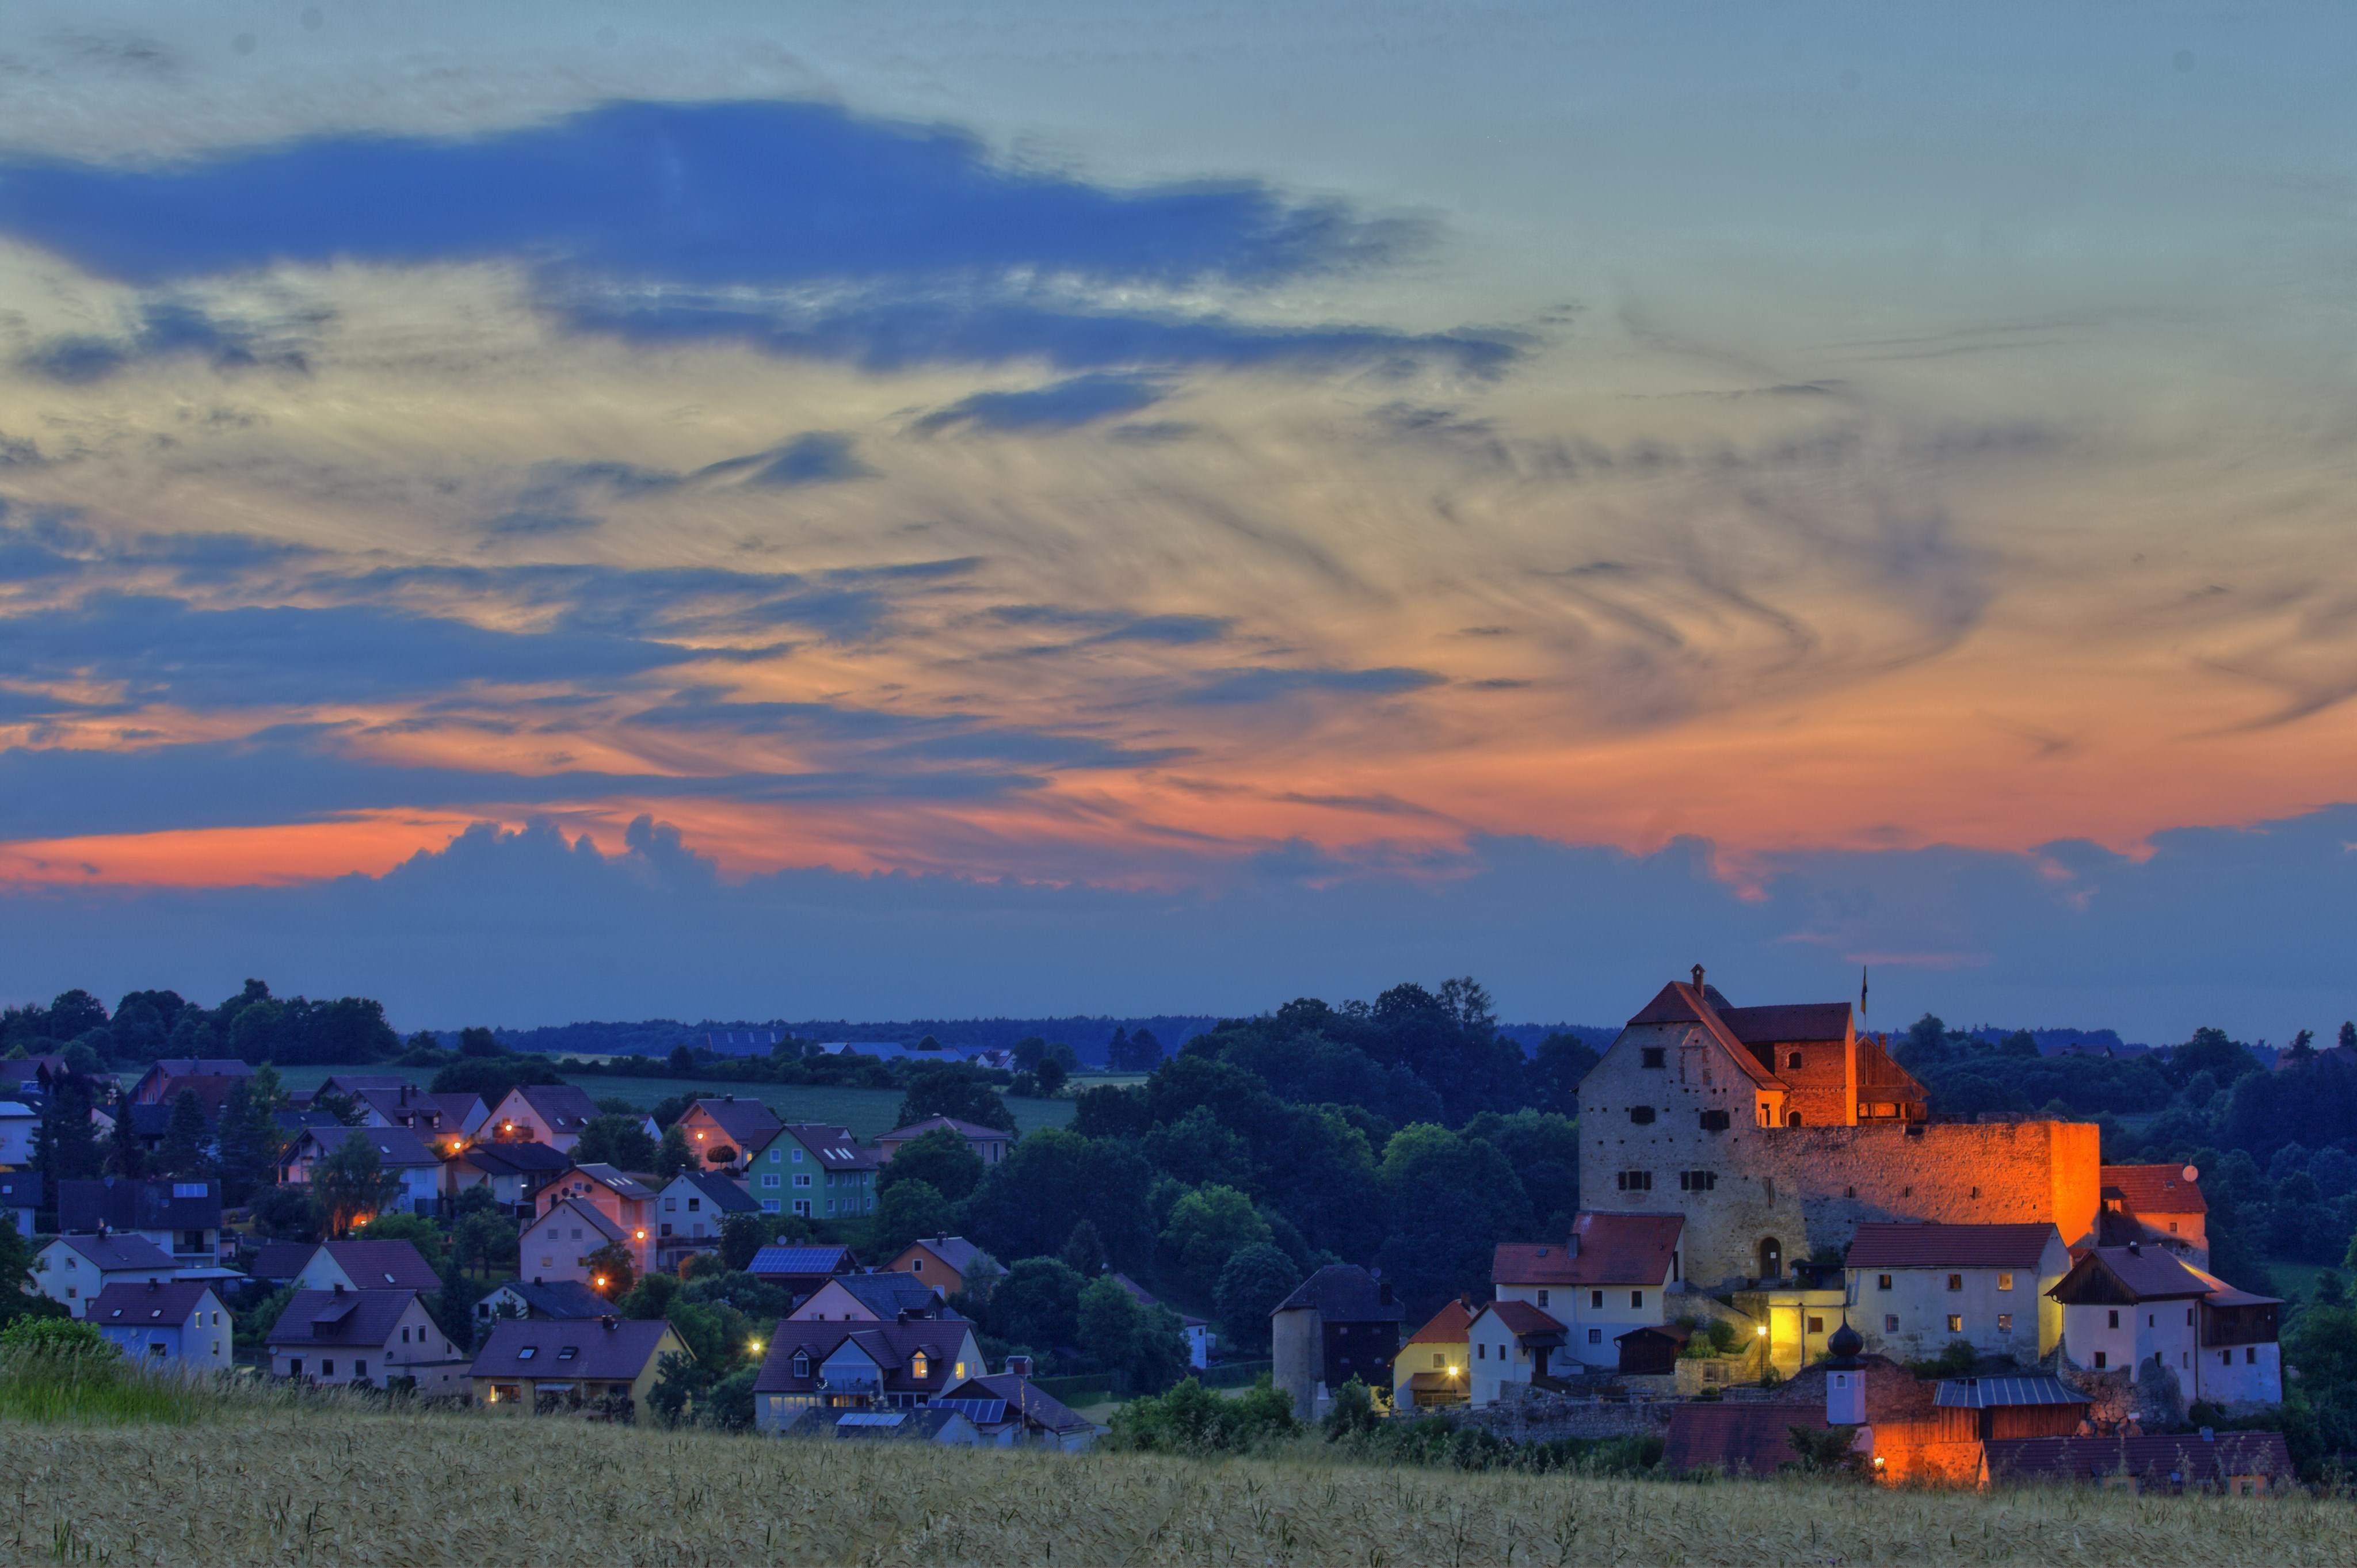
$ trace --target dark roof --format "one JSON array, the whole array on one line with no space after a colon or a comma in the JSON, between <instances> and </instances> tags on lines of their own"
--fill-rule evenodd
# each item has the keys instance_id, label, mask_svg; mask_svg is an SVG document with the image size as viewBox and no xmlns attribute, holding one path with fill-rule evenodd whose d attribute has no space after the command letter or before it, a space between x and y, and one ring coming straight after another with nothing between
<instances>
[{"instance_id":1,"label":"dark roof","mask_svg":"<svg viewBox=\"0 0 2357 1568\"><path fill-rule=\"evenodd\" d=\"M1829 1428L1822 1405L1738 1402L1683 1402L1674 1407L1661 1462L1662 1474L1674 1477L1695 1471L1724 1470L1734 1475L1774 1476L1782 1465L1801 1458L1789 1441L1792 1427L1819 1432Z\"/></svg>"},{"instance_id":2,"label":"dark roof","mask_svg":"<svg viewBox=\"0 0 2357 1568\"><path fill-rule=\"evenodd\" d=\"M850 1411L808 1408L779 1431L782 1436L866 1442L936 1442L943 1430L963 1420L972 1423L967 1412L937 1401L913 1409Z\"/></svg>"},{"instance_id":3,"label":"dark roof","mask_svg":"<svg viewBox=\"0 0 2357 1568\"><path fill-rule=\"evenodd\" d=\"M152 1064L147 1076L160 1075L169 1079L200 1076L241 1078L251 1077L255 1070L253 1066L238 1058L159 1058Z\"/></svg>"},{"instance_id":4,"label":"dark roof","mask_svg":"<svg viewBox=\"0 0 2357 1568\"><path fill-rule=\"evenodd\" d=\"M970 1140L989 1141L1012 1141L1017 1134L1006 1131L937 1114L878 1135L878 1142L909 1140L933 1131L946 1129Z\"/></svg>"},{"instance_id":5,"label":"dark roof","mask_svg":"<svg viewBox=\"0 0 2357 1568\"><path fill-rule=\"evenodd\" d=\"M544 1283L518 1279L505 1281L489 1294L502 1290L511 1291L522 1300L530 1316L549 1319L576 1320L603 1317L613 1311L613 1305L584 1283L576 1281Z\"/></svg>"},{"instance_id":6,"label":"dark roof","mask_svg":"<svg viewBox=\"0 0 2357 1568\"><path fill-rule=\"evenodd\" d=\"M1357 1265L1327 1265L1310 1274L1274 1311L1317 1310L1324 1319L1341 1322L1404 1322L1405 1310L1394 1300L1387 1299L1388 1291L1372 1273Z\"/></svg>"},{"instance_id":7,"label":"dark roof","mask_svg":"<svg viewBox=\"0 0 2357 1568\"><path fill-rule=\"evenodd\" d=\"M651 1199L657 1196L655 1189L650 1187L634 1176L605 1162L576 1165L571 1168L585 1177L615 1192L622 1197L640 1200Z\"/></svg>"},{"instance_id":8,"label":"dark roof","mask_svg":"<svg viewBox=\"0 0 2357 1568\"><path fill-rule=\"evenodd\" d=\"M320 1246L359 1289L365 1291L382 1289L409 1290L430 1293L441 1290L443 1283L410 1240L392 1240L328 1241Z\"/></svg>"},{"instance_id":9,"label":"dark roof","mask_svg":"<svg viewBox=\"0 0 2357 1568\"><path fill-rule=\"evenodd\" d=\"M2156 1245L2138 1249L2105 1247L2088 1249L2047 1294L2066 1305L2115 1305L2207 1294L2222 1283L2197 1272Z\"/></svg>"},{"instance_id":10,"label":"dark roof","mask_svg":"<svg viewBox=\"0 0 2357 1568\"><path fill-rule=\"evenodd\" d=\"M381 1115L394 1122L446 1134L464 1131L464 1117L479 1097L469 1094L432 1095L405 1084L396 1089L370 1089L360 1091L355 1097Z\"/></svg>"},{"instance_id":11,"label":"dark roof","mask_svg":"<svg viewBox=\"0 0 2357 1568\"><path fill-rule=\"evenodd\" d=\"M896 1319L903 1310L933 1315L941 1310L940 1297L918 1275L902 1272L839 1274L828 1283L839 1286L883 1320Z\"/></svg>"},{"instance_id":12,"label":"dark roof","mask_svg":"<svg viewBox=\"0 0 2357 1568\"><path fill-rule=\"evenodd\" d=\"M1988 1268L2035 1269L2059 1233L2050 1222L1984 1224L1867 1222L1858 1226L1846 1255L1846 1266L1853 1269L1931 1268Z\"/></svg>"},{"instance_id":13,"label":"dark roof","mask_svg":"<svg viewBox=\"0 0 2357 1568\"><path fill-rule=\"evenodd\" d=\"M317 1243L279 1240L264 1242L256 1252L251 1270L252 1277L262 1280L282 1281L296 1278L307 1264L317 1247Z\"/></svg>"},{"instance_id":14,"label":"dark roof","mask_svg":"<svg viewBox=\"0 0 2357 1568\"><path fill-rule=\"evenodd\" d=\"M669 1326L662 1319L633 1320L609 1317L580 1320L502 1320L496 1324L469 1369L472 1378L502 1377L555 1380L577 1378L606 1381L633 1380L643 1373L657 1352Z\"/></svg>"},{"instance_id":15,"label":"dark roof","mask_svg":"<svg viewBox=\"0 0 2357 1568\"><path fill-rule=\"evenodd\" d=\"M408 1289L297 1290L266 1339L273 1348L314 1344L371 1348L385 1345L417 1293Z\"/></svg>"},{"instance_id":16,"label":"dark roof","mask_svg":"<svg viewBox=\"0 0 2357 1568\"><path fill-rule=\"evenodd\" d=\"M284 1108L273 1112L274 1120L282 1131L291 1134L297 1134L309 1129L332 1127L343 1124L332 1112L296 1108Z\"/></svg>"},{"instance_id":17,"label":"dark roof","mask_svg":"<svg viewBox=\"0 0 2357 1568\"><path fill-rule=\"evenodd\" d=\"M150 1240L135 1234L117 1234L102 1237L94 1235L68 1235L59 1238L59 1241L85 1258L102 1272L150 1270L167 1274L175 1266L172 1258Z\"/></svg>"},{"instance_id":18,"label":"dark roof","mask_svg":"<svg viewBox=\"0 0 2357 1568\"><path fill-rule=\"evenodd\" d=\"M756 1392L816 1392L823 1362L850 1340L881 1369L881 1392L939 1394L949 1392L954 1380L954 1367L973 1326L963 1319L925 1319L904 1322L847 1323L787 1322L778 1326L754 1389ZM912 1374L912 1359L920 1349L929 1359L926 1375L921 1380ZM798 1377L792 1365L797 1353L809 1357L810 1374Z\"/></svg>"},{"instance_id":19,"label":"dark roof","mask_svg":"<svg viewBox=\"0 0 2357 1568\"><path fill-rule=\"evenodd\" d=\"M921 1246L954 1272L963 1276L982 1254L982 1249L963 1237L936 1235L918 1238L910 1246Z\"/></svg>"},{"instance_id":20,"label":"dark roof","mask_svg":"<svg viewBox=\"0 0 2357 1568\"><path fill-rule=\"evenodd\" d=\"M203 1281L167 1281L146 1283L113 1283L89 1303L85 1312L86 1320L100 1326L174 1326L184 1324L210 1289Z\"/></svg>"},{"instance_id":21,"label":"dark roof","mask_svg":"<svg viewBox=\"0 0 2357 1568\"><path fill-rule=\"evenodd\" d=\"M304 1135L327 1153L341 1148L355 1139L364 1140L377 1151L382 1169L394 1169L442 1165L441 1158L410 1128L395 1126L345 1128L340 1133L330 1128L313 1128Z\"/></svg>"},{"instance_id":22,"label":"dark roof","mask_svg":"<svg viewBox=\"0 0 2357 1568\"><path fill-rule=\"evenodd\" d=\"M1523 1285L1657 1284L1667 1277L1684 1222L1683 1216L1582 1212L1576 1216L1569 1243L1501 1243L1493 1253L1493 1283Z\"/></svg>"},{"instance_id":23,"label":"dark roof","mask_svg":"<svg viewBox=\"0 0 2357 1568\"><path fill-rule=\"evenodd\" d=\"M2031 1437L1991 1440L1986 1447L1991 1479L2045 1480L2089 1480L2126 1474L2166 1485L2172 1471L2187 1486L2234 1477L2290 1477L2293 1468L2284 1435L2271 1432L2219 1432L2207 1441L2198 1434Z\"/></svg>"},{"instance_id":24,"label":"dark roof","mask_svg":"<svg viewBox=\"0 0 2357 1568\"><path fill-rule=\"evenodd\" d=\"M759 1212L759 1206L737 1181L716 1172L683 1172L674 1180L688 1182L724 1212Z\"/></svg>"},{"instance_id":25,"label":"dark roof","mask_svg":"<svg viewBox=\"0 0 2357 1568\"><path fill-rule=\"evenodd\" d=\"M528 1239L533 1228L565 1215L580 1219L608 1242L621 1242L629 1234L622 1226L584 1198L576 1197L565 1197L525 1226L525 1235Z\"/></svg>"},{"instance_id":26,"label":"dark roof","mask_svg":"<svg viewBox=\"0 0 2357 1568\"><path fill-rule=\"evenodd\" d=\"M785 1123L778 1136L791 1136L815 1156L823 1167L831 1170L873 1169L884 1163L880 1151L861 1146L848 1128L829 1124Z\"/></svg>"},{"instance_id":27,"label":"dark roof","mask_svg":"<svg viewBox=\"0 0 2357 1568\"><path fill-rule=\"evenodd\" d=\"M585 1090L573 1085L522 1085L513 1090L554 1131L576 1134L598 1114L593 1098Z\"/></svg>"},{"instance_id":28,"label":"dark roof","mask_svg":"<svg viewBox=\"0 0 2357 1568\"><path fill-rule=\"evenodd\" d=\"M38 1172L0 1173L0 1208L39 1208L43 1179Z\"/></svg>"},{"instance_id":29,"label":"dark roof","mask_svg":"<svg viewBox=\"0 0 2357 1568\"><path fill-rule=\"evenodd\" d=\"M844 1273L858 1266L850 1248L841 1245L768 1246L757 1251L746 1271L755 1275L820 1276Z\"/></svg>"},{"instance_id":30,"label":"dark roof","mask_svg":"<svg viewBox=\"0 0 2357 1568\"><path fill-rule=\"evenodd\" d=\"M222 1208L218 1182L177 1182L173 1180L111 1177L99 1180L60 1180L58 1184L58 1214L62 1231L95 1231L102 1226L120 1230L219 1229Z\"/></svg>"},{"instance_id":31,"label":"dark roof","mask_svg":"<svg viewBox=\"0 0 2357 1568\"><path fill-rule=\"evenodd\" d=\"M1719 1015L1737 1038L1747 1046L1806 1042L1839 1042L1846 1039L1850 1032L1850 1004L1846 1002L1718 1008Z\"/></svg>"},{"instance_id":32,"label":"dark roof","mask_svg":"<svg viewBox=\"0 0 2357 1568\"><path fill-rule=\"evenodd\" d=\"M1644 1326L1625 1332L1615 1337L1615 1344L1645 1337L1660 1337L1681 1346L1688 1342L1698 1330L1691 1326L1674 1323Z\"/></svg>"},{"instance_id":33,"label":"dark roof","mask_svg":"<svg viewBox=\"0 0 2357 1568\"><path fill-rule=\"evenodd\" d=\"M691 1109L699 1110L742 1148L759 1148L767 1143L784 1124L761 1101L748 1098L712 1097L697 1099Z\"/></svg>"},{"instance_id":34,"label":"dark roof","mask_svg":"<svg viewBox=\"0 0 2357 1568\"><path fill-rule=\"evenodd\" d=\"M500 1174L553 1176L573 1168L574 1162L564 1153L536 1142L489 1143L473 1145L458 1156L485 1171Z\"/></svg>"},{"instance_id":35,"label":"dark roof","mask_svg":"<svg viewBox=\"0 0 2357 1568\"><path fill-rule=\"evenodd\" d=\"M949 1391L945 1397L961 1400L992 1398L1005 1401L1009 1411L1028 1423L1057 1433L1094 1429L1094 1423L1039 1390L1026 1377L1005 1373L971 1378Z\"/></svg>"},{"instance_id":36,"label":"dark roof","mask_svg":"<svg viewBox=\"0 0 2357 1568\"><path fill-rule=\"evenodd\" d=\"M1986 1377L1942 1380L1935 1400L1939 1406L1975 1409L2038 1405L2091 1404L2090 1397L2066 1387L2055 1376L2043 1375Z\"/></svg>"},{"instance_id":37,"label":"dark roof","mask_svg":"<svg viewBox=\"0 0 2357 1568\"><path fill-rule=\"evenodd\" d=\"M2099 1180L2103 1187L2116 1188L2138 1214L2191 1214L2207 1212L2207 1204L2195 1180L2186 1180L2184 1172L2194 1167L2174 1165L2106 1165L2100 1166Z\"/></svg>"}]
</instances>

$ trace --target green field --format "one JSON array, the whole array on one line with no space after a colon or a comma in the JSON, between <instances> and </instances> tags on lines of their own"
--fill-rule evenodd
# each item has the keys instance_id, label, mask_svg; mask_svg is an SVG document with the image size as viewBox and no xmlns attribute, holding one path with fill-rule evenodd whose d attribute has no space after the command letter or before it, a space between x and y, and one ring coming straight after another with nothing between
<instances>
[{"instance_id":1,"label":"green field","mask_svg":"<svg viewBox=\"0 0 2357 1568\"><path fill-rule=\"evenodd\" d=\"M848 1127L858 1138L868 1139L892 1129L902 1095L899 1090L728 1083L684 1078L631 1078L583 1075L572 1080L596 1099L619 1098L643 1110L675 1095L735 1096L761 1101L784 1121L826 1123ZM278 1069L288 1089L309 1091L333 1074L393 1074L428 1083L431 1075L424 1071L380 1065L361 1067L298 1066ZM1070 1123L1076 1109L1072 1100L1009 1099L1007 1102L1021 1133Z\"/></svg>"}]
</instances>

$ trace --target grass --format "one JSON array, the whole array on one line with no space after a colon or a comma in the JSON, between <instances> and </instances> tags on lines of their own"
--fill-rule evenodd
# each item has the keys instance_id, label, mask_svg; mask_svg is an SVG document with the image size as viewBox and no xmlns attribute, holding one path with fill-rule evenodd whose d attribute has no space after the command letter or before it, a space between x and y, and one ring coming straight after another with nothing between
<instances>
[{"instance_id":1,"label":"grass","mask_svg":"<svg viewBox=\"0 0 2357 1568\"><path fill-rule=\"evenodd\" d=\"M2330 1266L2302 1262L2271 1261L2266 1265L2275 1283L2276 1294L2288 1299L2295 1298L2312 1303L2315 1299L2315 1284L2318 1274L2328 1271Z\"/></svg>"},{"instance_id":2,"label":"grass","mask_svg":"<svg viewBox=\"0 0 2357 1568\"><path fill-rule=\"evenodd\" d=\"M256 1384L188 1379L173 1372L151 1371L110 1350L81 1353L12 1347L0 1350L0 1423L187 1425L284 1397L284 1391Z\"/></svg>"},{"instance_id":3,"label":"grass","mask_svg":"<svg viewBox=\"0 0 2357 1568\"><path fill-rule=\"evenodd\" d=\"M630 1078L584 1074L570 1079L596 1099L620 1098L644 1110L673 1095L733 1095L760 1101L786 1121L844 1125L863 1140L893 1129L903 1095L899 1090L733 1083L686 1078ZM280 1076L290 1090L312 1090L332 1074L395 1074L430 1082L431 1073L386 1065L343 1067L313 1065L281 1068ZM1077 1109L1071 1100L1009 1099L1006 1102L1021 1133L1070 1123Z\"/></svg>"},{"instance_id":4,"label":"grass","mask_svg":"<svg viewBox=\"0 0 2357 1568\"><path fill-rule=\"evenodd\" d=\"M2279 1568L2357 1559L2357 1513L2343 1500L2137 1498L2085 1488L1975 1493L1901 1492L1798 1481L1706 1485L1371 1466L1340 1461L1312 1442L1268 1457L1214 1462L1151 1455L1060 1455L764 1440L500 1415L240 1405L199 1441L175 1427L54 1427L0 1422L0 1558L124 1563L1352 1563L1376 1568L1501 1563L2262 1563Z\"/></svg>"}]
</instances>

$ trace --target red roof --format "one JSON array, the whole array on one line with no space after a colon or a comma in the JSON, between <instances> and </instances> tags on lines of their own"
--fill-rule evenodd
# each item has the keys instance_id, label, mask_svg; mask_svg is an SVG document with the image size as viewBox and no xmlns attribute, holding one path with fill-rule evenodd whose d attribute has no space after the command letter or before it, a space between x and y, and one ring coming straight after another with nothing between
<instances>
[{"instance_id":1,"label":"red roof","mask_svg":"<svg viewBox=\"0 0 2357 1568\"><path fill-rule=\"evenodd\" d=\"M1451 1300L1405 1343L1463 1344L1467 1341L1473 1315L1460 1301Z\"/></svg>"},{"instance_id":2,"label":"red roof","mask_svg":"<svg viewBox=\"0 0 2357 1568\"><path fill-rule=\"evenodd\" d=\"M1666 1278L1684 1223L1683 1216L1583 1212L1576 1216L1570 1243L1503 1243L1497 1246L1493 1260L1493 1283L1500 1285L1658 1285Z\"/></svg>"},{"instance_id":3,"label":"red roof","mask_svg":"<svg viewBox=\"0 0 2357 1568\"><path fill-rule=\"evenodd\" d=\"M1701 1025L1733 1058L1740 1069L1756 1082L1766 1086L1785 1087L1736 1035L1707 999L1689 983L1672 982L1628 1023L1631 1025L1692 1022Z\"/></svg>"},{"instance_id":4,"label":"red roof","mask_svg":"<svg viewBox=\"0 0 2357 1568\"><path fill-rule=\"evenodd\" d=\"M1774 1476L1781 1465L1801 1459L1790 1442L1791 1428L1823 1431L1829 1428L1822 1406L1779 1403L1683 1402L1674 1407L1661 1463L1662 1473L1674 1477L1695 1471L1725 1471L1735 1475Z\"/></svg>"},{"instance_id":5,"label":"red roof","mask_svg":"<svg viewBox=\"0 0 2357 1568\"><path fill-rule=\"evenodd\" d=\"M1500 1300L1487 1304L1483 1315L1494 1317L1517 1337L1561 1335L1566 1331L1564 1324L1531 1304L1514 1300Z\"/></svg>"},{"instance_id":6,"label":"red roof","mask_svg":"<svg viewBox=\"0 0 2357 1568\"><path fill-rule=\"evenodd\" d=\"M2185 1172L2194 1167L2174 1165L2101 1165L2099 1178L2102 1187L2116 1187L2138 1215L2158 1214L2174 1215L2206 1213L2208 1208L2196 1182L2186 1179Z\"/></svg>"},{"instance_id":7,"label":"red roof","mask_svg":"<svg viewBox=\"0 0 2357 1568\"><path fill-rule=\"evenodd\" d=\"M1896 1268L2037 1268L2058 1231L2050 1222L1978 1224L1869 1222L1859 1225L1846 1254L1846 1266L1853 1269Z\"/></svg>"}]
</instances>

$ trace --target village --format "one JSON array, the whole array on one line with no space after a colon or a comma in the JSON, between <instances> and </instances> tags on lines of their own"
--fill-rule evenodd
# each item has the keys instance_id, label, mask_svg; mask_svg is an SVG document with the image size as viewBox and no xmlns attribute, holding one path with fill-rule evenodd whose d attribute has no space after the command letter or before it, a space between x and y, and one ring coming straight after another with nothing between
<instances>
[{"instance_id":1,"label":"village","mask_svg":"<svg viewBox=\"0 0 2357 1568\"><path fill-rule=\"evenodd\" d=\"M1639 1009L1577 1086L1580 1208L1563 1235L1496 1246L1487 1298L1469 1290L1418 1322L1378 1268L1329 1262L1283 1295L1259 1334L1183 1316L1188 1375L1211 1380L1242 1340L1267 1347L1258 1369L1300 1422L1327 1421L1355 1399L1385 1422L1439 1418L1520 1444L1561 1437L1658 1439L1663 1475L1843 1467L1886 1486L2061 1481L2243 1494L2282 1492L2294 1479L2285 1439L2262 1419L2284 1402L2278 1299L2233 1288L2209 1272L2208 1208L2194 1167L2100 1165L2095 1127L1996 1112L1949 1120L1844 1004L1736 1007L1696 970ZM515 1228L514 1271L475 1299L467 1345L435 1316L445 1280L412 1238L372 1234L362 1214L317 1242L256 1240L211 1180L65 1179L43 1211L38 1174L0 1175L18 1235L32 1238L31 1287L149 1372L386 1392L515 1419L642 1420L699 1384L689 1339L663 1314L624 1311L626 1292L747 1276L782 1313L730 1351L753 1375L749 1430L767 1435L1085 1451L1111 1429L1059 1397L1071 1381L1036 1377L1029 1353L989 1359L974 1312L1007 1267L965 1237L933 1233L879 1256L812 1237L813 1225L874 1215L879 1173L912 1144L962 1151L988 1170L1017 1144L1006 1130L936 1115L863 1143L845 1127L784 1122L753 1097L705 1095L646 1135L694 1152L669 1178L576 1155L599 1109L577 1086L522 1084L497 1099L424 1090L396 1073L336 1073L285 1112L278 1185L305 1189L339 1156L371 1166L390 1213L436 1221L489 1212ZM135 1121L193 1098L216 1111L253 1069L241 1059L159 1059L126 1096ZM231 1329L238 1311L283 1296L258 1355L239 1356ZM1156 1297L1128 1274L1107 1273L1142 1308ZM38 1100L47 1064L19 1088Z\"/></svg>"}]
</instances>

